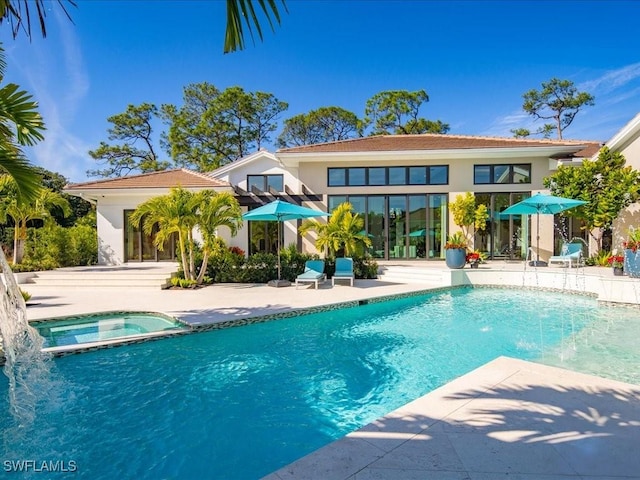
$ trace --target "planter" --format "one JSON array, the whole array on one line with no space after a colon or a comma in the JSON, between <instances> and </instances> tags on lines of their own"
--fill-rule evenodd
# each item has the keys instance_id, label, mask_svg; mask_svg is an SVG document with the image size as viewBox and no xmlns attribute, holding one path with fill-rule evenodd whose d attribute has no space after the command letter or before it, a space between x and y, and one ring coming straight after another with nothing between
<instances>
[{"instance_id":1,"label":"planter","mask_svg":"<svg viewBox=\"0 0 640 480\"><path fill-rule=\"evenodd\" d=\"M624 273L623 267L613 267L613 272L614 276L622 276Z\"/></svg>"},{"instance_id":2,"label":"planter","mask_svg":"<svg viewBox=\"0 0 640 480\"><path fill-rule=\"evenodd\" d=\"M640 278L640 251L634 251L630 249L624 249L624 264L623 268L626 273L629 277Z\"/></svg>"},{"instance_id":3,"label":"planter","mask_svg":"<svg viewBox=\"0 0 640 480\"><path fill-rule=\"evenodd\" d=\"M479 263L477 263L473 262L475 263L470 263L470 268L474 269L478 269L479 267Z\"/></svg>"},{"instance_id":4,"label":"planter","mask_svg":"<svg viewBox=\"0 0 640 480\"><path fill-rule=\"evenodd\" d=\"M466 249L462 248L451 248L445 250L445 259L447 267L453 269L461 269L465 266L466 262Z\"/></svg>"}]
</instances>

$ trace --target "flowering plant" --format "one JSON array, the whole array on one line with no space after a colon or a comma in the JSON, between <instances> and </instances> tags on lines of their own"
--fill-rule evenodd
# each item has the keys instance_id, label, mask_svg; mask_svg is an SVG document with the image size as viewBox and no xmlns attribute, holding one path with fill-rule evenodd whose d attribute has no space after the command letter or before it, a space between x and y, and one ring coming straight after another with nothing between
<instances>
[{"instance_id":1,"label":"flowering plant","mask_svg":"<svg viewBox=\"0 0 640 480\"><path fill-rule=\"evenodd\" d=\"M628 232L628 240L623 243L623 248L632 250L635 253L640 247L640 229L631 228Z\"/></svg>"},{"instance_id":2,"label":"flowering plant","mask_svg":"<svg viewBox=\"0 0 640 480\"><path fill-rule=\"evenodd\" d=\"M466 262L470 264L482 263L485 259L485 255L481 252L477 250L474 250L466 254Z\"/></svg>"},{"instance_id":3,"label":"flowering plant","mask_svg":"<svg viewBox=\"0 0 640 480\"><path fill-rule=\"evenodd\" d=\"M607 260L608 264L613 267L616 268L623 268L624 261L624 257L619 255L611 255Z\"/></svg>"}]
</instances>

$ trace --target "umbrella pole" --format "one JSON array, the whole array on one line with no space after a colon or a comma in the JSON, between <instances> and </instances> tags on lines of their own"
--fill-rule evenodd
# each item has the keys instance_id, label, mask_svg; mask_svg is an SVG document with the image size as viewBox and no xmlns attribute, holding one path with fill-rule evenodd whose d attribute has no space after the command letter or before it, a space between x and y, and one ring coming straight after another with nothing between
<instances>
[{"instance_id":1,"label":"umbrella pole","mask_svg":"<svg viewBox=\"0 0 640 480\"><path fill-rule=\"evenodd\" d=\"M292 285L288 280L281 280L281 259L280 255L281 245L280 241L281 225L282 221L281 221L280 217L277 222L277 271L278 271L276 280L272 280L268 282L268 285L274 287L284 287Z\"/></svg>"},{"instance_id":2,"label":"umbrella pole","mask_svg":"<svg viewBox=\"0 0 640 480\"><path fill-rule=\"evenodd\" d=\"M548 266L547 262L541 261L540 262L539 255L539 242L540 238L539 225L540 214L538 211L536 215L537 216L536 245L536 260L530 262L530 266L540 267L544 267Z\"/></svg>"},{"instance_id":3,"label":"umbrella pole","mask_svg":"<svg viewBox=\"0 0 640 480\"><path fill-rule=\"evenodd\" d=\"M281 271L280 250L280 235L281 223L279 220L277 223L277 261L278 279L277 277L278 283L281 279Z\"/></svg>"}]
</instances>

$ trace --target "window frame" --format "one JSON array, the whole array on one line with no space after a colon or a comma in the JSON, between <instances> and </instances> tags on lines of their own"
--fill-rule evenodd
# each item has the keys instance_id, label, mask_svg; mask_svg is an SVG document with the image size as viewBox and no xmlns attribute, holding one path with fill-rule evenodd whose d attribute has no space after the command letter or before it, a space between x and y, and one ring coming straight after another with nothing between
<instances>
[{"instance_id":1,"label":"window frame","mask_svg":"<svg viewBox=\"0 0 640 480\"><path fill-rule=\"evenodd\" d=\"M393 186L430 186L435 185L440 186L449 184L449 175L450 165L446 164L438 165L421 165L399 166L369 167L327 167L327 187L370 187ZM412 182L410 176L411 168L421 168L425 169L425 178L424 183ZM359 170L364 169L364 183L352 184L350 172L353 168ZM371 183L371 172L372 168L378 171L382 170L384 174L384 183ZM404 176L403 182L395 183L391 183L391 169L403 170ZM433 182L432 180L434 169L444 169L444 182ZM332 172L337 173L343 171L342 177L343 181L338 182L332 181Z\"/></svg>"},{"instance_id":2,"label":"window frame","mask_svg":"<svg viewBox=\"0 0 640 480\"><path fill-rule=\"evenodd\" d=\"M514 163L512 164L474 164L473 179L474 185L510 185L531 184L531 175L532 163ZM514 179L515 168L528 169L528 181L524 182L515 182ZM496 167L505 167L508 169L507 178L508 181L504 182L497 182L495 177L496 171ZM478 179L477 168L487 168L489 169L487 182L479 182Z\"/></svg>"}]
</instances>

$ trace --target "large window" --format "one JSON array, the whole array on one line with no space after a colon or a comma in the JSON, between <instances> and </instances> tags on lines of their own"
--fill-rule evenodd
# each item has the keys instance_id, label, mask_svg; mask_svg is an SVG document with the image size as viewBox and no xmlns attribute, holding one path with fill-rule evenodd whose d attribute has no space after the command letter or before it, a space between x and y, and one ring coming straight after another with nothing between
<instances>
[{"instance_id":1,"label":"large window","mask_svg":"<svg viewBox=\"0 0 640 480\"><path fill-rule=\"evenodd\" d=\"M448 184L448 166L444 165L437 166L385 167L366 167L328 168L328 187L351 186L376 186L399 185L444 185Z\"/></svg>"},{"instance_id":2,"label":"large window","mask_svg":"<svg viewBox=\"0 0 640 480\"><path fill-rule=\"evenodd\" d=\"M396 195L337 195L328 197L328 206L330 212L346 201L350 202L355 213L359 214L365 221L363 232L371 242L369 252L374 258L423 259L441 259L444 255L443 248L446 236L448 212L448 194L398 194Z\"/></svg>"},{"instance_id":3,"label":"large window","mask_svg":"<svg viewBox=\"0 0 640 480\"><path fill-rule=\"evenodd\" d=\"M251 192L256 189L262 192L268 192L272 191L279 192L284 192L284 184L283 175L279 174L272 175L247 175L247 190Z\"/></svg>"},{"instance_id":4,"label":"large window","mask_svg":"<svg viewBox=\"0 0 640 480\"><path fill-rule=\"evenodd\" d=\"M531 164L497 164L493 165L474 165L474 184L514 184L531 183Z\"/></svg>"}]
</instances>

